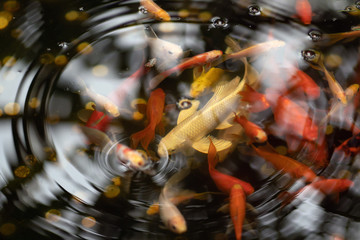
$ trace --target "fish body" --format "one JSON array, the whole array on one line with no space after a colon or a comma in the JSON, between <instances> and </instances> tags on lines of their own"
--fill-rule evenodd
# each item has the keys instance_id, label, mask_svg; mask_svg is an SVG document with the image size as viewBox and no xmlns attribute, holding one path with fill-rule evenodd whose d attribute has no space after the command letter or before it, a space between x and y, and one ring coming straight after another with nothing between
<instances>
[{"instance_id":1,"label":"fish body","mask_svg":"<svg viewBox=\"0 0 360 240\"><path fill-rule=\"evenodd\" d=\"M243 80L239 85L239 77L236 77L230 82L218 85L213 96L203 108L197 111L182 121L169 132L166 136L161 139L159 146L165 146L167 153L165 152L163 147L158 147L158 153L160 156L164 156L169 153L170 154L182 147L186 145L192 144L192 146L205 137L205 135L211 132L229 116L236 108L240 99L239 91L243 86Z\"/></svg>"},{"instance_id":2,"label":"fish body","mask_svg":"<svg viewBox=\"0 0 360 240\"><path fill-rule=\"evenodd\" d=\"M347 104L347 100L346 95L343 89L340 84L336 81L333 75L324 67L323 66L323 70L328 83L329 87L331 91L343 105Z\"/></svg>"},{"instance_id":3,"label":"fish body","mask_svg":"<svg viewBox=\"0 0 360 240\"><path fill-rule=\"evenodd\" d=\"M218 81L219 81L224 72L225 71L219 68L211 68L209 71L205 72L204 69L199 77L194 77L193 83L191 84L190 91L190 96L194 98L198 97L200 95L208 88L212 86Z\"/></svg>"},{"instance_id":4,"label":"fish body","mask_svg":"<svg viewBox=\"0 0 360 240\"><path fill-rule=\"evenodd\" d=\"M308 0L297 0L295 5L296 11L300 19L303 23L307 25L311 23L313 13L312 12L311 4L310 4Z\"/></svg>"},{"instance_id":5,"label":"fish body","mask_svg":"<svg viewBox=\"0 0 360 240\"><path fill-rule=\"evenodd\" d=\"M100 94L96 93L89 89L90 88L85 87L85 94L95 101L95 103L103 107L111 116L116 117L120 116L120 112L118 106L109 98Z\"/></svg>"},{"instance_id":6,"label":"fish body","mask_svg":"<svg viewBox=\"0 0 360 240\"><path fill-rule=\"evenodd\" d=\"M254 89L247 84L245 84L245 89L239 93L242 97L242 101L247 102L250 104L249 109L250 112L254 112L255 113L263 111L271 107L270 106L269 102L266 99L265 95L255 91Z\"/></svg>"},{"instance_id":7,"label":"fish body","mask_svg":"<svg viewBox=\"0 0 360 240\"><path fill-rule=\"evenodd\" d=\"M150 0L140 0L140 4L152 15L157 19L163 21L170 21L171 19L170 15L163 9L157 5L154 1Z\"/></svg>"},{"instance_id":8,"label":"fish body","mask_svg":"<svg viewBox=\"0 0 360 240\"><path fill-rule=\"evenodd\" d=\"M209 173L215 184L219 190L226 194L230 194L232 187L237 184L241 186L246 195L250 195L254 192L254 188L248 183L232 176L224 174L216 170L215 167L218 161L218 158L216 148L214 144L210 141L209 149L208 154L208 159Z\"/></svg>"},{"instance_id":9,"label":"fish body","mask_svg":"<svg viewBox=\"0 0 360 240\"><path fill-rule=\"evenodd\" d=\"M199 54L181 63L176 66L169 69L159 74L152 79L150 81L149 86L150 90L154 88L159 84L166 78L172 74L178 72L180 72L186 69L190 68L207 64L212 62L221 57L223 53L219 50L213 50L211 51Z\"/></svg>"},{"instance_id":10,"label":"fish body","mask_svg":"<svg viewBox=\"0 0 360 240\"><path fill-rule=\"evenodd\" d=\"M289 83L291 88L299 88L311 99L317 99L320 95L320 88L310 76L301 70L297 68L294 73L290 78L288 82Z\"/></svg>"},{"instance_id":11,"label":"fish body","mask_svg":"<svg viewBox=\"0 0 360 240\"><path fill-rule=\"evenodd\" d=\"M135 149L140 141L143 148L147 151L148 146L155 136L155 129L161 122L163 114L165 102L165 92L159 88L151 92L147 105L146 112L147 118L149 122L146 128L138 132L131 135L132 144Z\"/></svg>"},{"instance_id":12,"label":"fish body","mask_svg":"<svg viewBox=\"0 0 360 240\"><path fill-rule=\"evenodd\" d=\"M294 134L307 140L313 141L317 139L318 135L318 128L316 124L312 120L309 116L307 112L299 105L289 99L289 98L281 96L277 93L273 93L267 92L266 97L270 104L273 111L275 121L278 126L290 133Z\"/></svg>"},{"instance_id":13,"label":"fish body","mask_svg":"<svg viewBox=\"0 0 360 240\"><path fill-rule=\"evenodd\" d=\"M87 121L85 126L91 128L98 129L99 131L106 132L111 121L111 118L107 115L104 113L100 111L94 110L91 114L89 119Z\"/></svg>"},{"instance_id":14,"label":"fish body","mask_svg":"<svg viewBox=\"0 0 360 240\"><path fill-rule=\"evenodd\" d=\"M318 190L327 195L333 194L337 194L341 192L343 192L349 189L354 183L354 182L348 179L323 179L325 180L320 180L312 183L308 186L311 186Z\"/></svg>"},{"instance_id":15,"label":"fish body","mask_svg":"<svg viewBox=\"0 0 360 240\"><path fill-rule=\"evenodd\" d=\"M297 178L305 177L305 178L307 182L312 181L316 178L316 175L310 168L303 164L289 157L270 151L269 151L263 147L260 147L256 148L256 147L252 145L253 148L259 156L263 158L267 161L271 163L276 169L281 170L290 174L294 177Z\"/></svg>"},{"instance_id":16,"label":"fish body","mask_svg":"<svg viewBox=\"0 0 360 240\"><path fill-rule=\"evenodd\" d=\"M140 169L145 167L147 163L147 161L142 154L141 154L137 151L128 147L128 146L118 143L116 147L116 154L118 159L122 162L130 165L130 167L137 169Z\"/></svg>"},{"instance_id":17,"label":"fish body","mask_svg":"<svg viewBox=\"0 0 360 240\"><path fill-rule=\"evenodd\" d=\"M251 140L252 141L260 143L267 141L267 134L257 125L249 121L246 117L242 116L237 116L235 113L235 116L234 121L240 124L244 129L246 134Z\"/></svg>"},{"instance_id":18,"label":"fish body","mask_svg":"<svg viewBox=\"0 0 360 240\"><path fill-rule=\"evenodd\" d=\"M230 194L230 198L229 196L230 201L229 206L230 204L230 214L234 227L235 232L236 240L240 240L241 239L242 231L242 227L245 216L246 208L246 197L243 189L241 185L239 184L235 184L231 189Z\"/></svg>"}]
</instances>

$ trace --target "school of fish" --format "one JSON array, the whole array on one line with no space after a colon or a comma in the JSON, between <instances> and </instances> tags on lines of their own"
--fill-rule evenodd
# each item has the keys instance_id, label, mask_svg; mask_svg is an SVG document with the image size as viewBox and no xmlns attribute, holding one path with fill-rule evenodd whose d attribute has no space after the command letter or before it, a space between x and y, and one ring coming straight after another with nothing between
<instances>
[{"instance_id":1,"label":"school of fish","mask_svg":"<svg viewBox=\"0 0 360 240\"><path fill-rule=\"evenodd\" d=\"M278 79L284 83L273 86L267 82L273 76L264 68L252 65L250 58L270 58L275 51L285 51L292 48L284 41L276 39L269 33L269 40L243 47L235 38L227 37L227 49L214 49L201 53L194 53L192 57L183 60L183 51L179 44L159 39L153 31L153 37L149 37L149 45L152 50L156 49L152 54L156 61L155 68L143 60L139 69L127 81L132 84L140 84L139 79L150 72L154 73L145 86L148 96L142 124L144 128L130 135L131 147L117 142L108 136L109 128L112 122L122 115L124 92L117 96L121 88L115 90L109 97L101 96L84 86L84 92L96 103L96 108L82 112L79 117L85 123L80 126L89 144L95 144L101 149L108 145L117 145L113 149L119 163L127 165L131 171L141 171L155 159L170 158L175 154L185 154L189 160L195 152L201 153L205 156L203 163L208 165L208 172L217 189L212 192L197 193L191 190L182 189L181 184L192 171L191 163L170 177L162 189L158 199L148 208L147 215L154 215L159 213L160 219L167 229L177 234L184 234L187 230L186 219L177 206L193 199L205 199L212 194L223 194L229 206L229 215L232 221L235 238L240 240L247 209L246 198L257 190L250 183L217 170L216 166L226 159L235 148L240 145L247 149L247 154L262 159L278 171L289 175L294 179L302 179L306 185L283 200L286 204L307 187L327 195L335 195L337 199L355 183L349 179L327 179L319 175L317 171L326 167L330 161L336 161L329 151L325 138L325 130L330 123L337 121L337 125L352 131L353 135L343 142L335 142L334 155L352 157L360 152L360 133L356 124L350 124L346 112L359 108L359 81L347 86L343 81L339 82L325 64L324 54L316 49L303 49L300 53L303 59L285 69ZM183 102L178 113L176 124L172 126L166 120L168 113L174 109L166 98L167 94L166 84L174 80L175 74L179 75L192 70L192 78L187 95L192 97ZM304 25L311 24L313 14L310 0L297 0L294 9L298 20ZM150 16L160 21L171 21L172 16L151 0L141 0L139 4L148 10ZM320 41L326 44L332 44L345 39L354 39L360 35L360 31L356 29L350 32L324 34ZM329 98L329 107L318 117L309 104L324 94ZM224 68L224 63L230 61L243 67L241 75ZM272 138L284 142L287 152L279 152ZM317 72L324 80L315 80L307 72L308 67ZM270 116L271 122L265 122L255 117L265 113ZM354 15L360 11L350 6L342 12ZM294 157L301 149L305 155L306 161ZM269 61L275 77L279 67ZM145 157L137 151L141 148L148 153ZM161 134L161 139L156 143L155 133ZM338 119L339 114L346 116ZM148 148L154 148L152 154ZM169 51L171 55L163 55Z\"/></svg>"}]
</instances>

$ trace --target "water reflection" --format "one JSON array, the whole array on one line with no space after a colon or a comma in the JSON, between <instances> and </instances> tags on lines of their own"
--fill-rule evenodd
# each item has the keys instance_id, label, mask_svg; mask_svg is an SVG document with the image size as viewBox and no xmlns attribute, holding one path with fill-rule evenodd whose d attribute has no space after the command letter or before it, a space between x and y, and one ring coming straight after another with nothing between
<instances>
[{"instance_id":1,"label":"water reflection","mask_svg":"<svg viewBox=\"0 0 360 240\"><path fill-rule=\"evenodd\" d=\"M35 238L40 239L236 239L242 231L242 239L318 239L328 238L357 239L359 186L358 71L358 27L359 23L357 1L241 1L202 1L180 2L157 1L158 7L169 13L171 21L151 8L151 1L102 1L95 3L80 1L27 1L6 0L0 7L0 44L4 46L0 52L0 115L1 141L0 156L3 160L0 165L1 207L0 233L4 238L15 239ZM139 143L136 151L150 163L143 168L135 168L117 154L119 144L131 147L133 134L144 130L149 125L154 135L148 146ZM186 221L187 231L179 236L171 232L171 225L161 228L165 204L172 204ZM163 77L158 86L165 92L164 102L157 113L148 84L159 75ZM212 160L216 171L234 178L235 184L229 185L209 172L208 165ZM201 60L194 57L213 50L222 51L218 58ZM147 215L148 207L158 201L162 193L160 214ZM261 131L267 134L267 144L254 144ZM172 150L164 140L179 141L178 147ZM238 224L230 217L246 215L245 222ZM208 154L210 142L214 143L219 158L217 163L214 150ZM188 175L176 179L175 174L190 168ZM156 114L161 120L152 128L151 120ZM185 126L184 134L174 133L177 126ZM189 125L182 124L189 116L196 121ZM234 124L234 112L244 120ZM82 129L87 127L95 131L87 135ZM223 207L230 197L230 211ZM236 196L243 187L245 193ZM206 130L195 132L205 125ZM252 192L246 183L255 188ZM191 58L191 64L183 64Z\"/></svg>"}]
</instances>

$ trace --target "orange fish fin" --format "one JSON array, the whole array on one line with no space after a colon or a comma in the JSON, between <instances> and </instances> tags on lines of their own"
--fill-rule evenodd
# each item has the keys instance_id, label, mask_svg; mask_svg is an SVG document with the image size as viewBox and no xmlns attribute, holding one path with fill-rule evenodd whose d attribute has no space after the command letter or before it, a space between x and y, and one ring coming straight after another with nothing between
<instances>
[{"instance_id":1,"label":"orange fish fin","mask_svg":"<svg viewBox=\"0 0 360 240\"><path fill-rule=\"evenodd\" d=\"M216 148L212 141L210 137L208 137L210 142L208 152L208 161L209 167L215 168L215 167L218 162L218 157Z\"/></svg>"},{"instance_id":2,"label":"orange fish fin","mask_svg":"<svg viewBox=\"0 0 360 240\"><path fill-rule=\"evenodd\" d=\"M146 151L148 147L148 146L155 136L155 132L154 131L151 127L151 125L148 125L146 128L138 132L131 135L132 147L135 148L136 148L139 143L140 141L142 146Z\"/></svg>"}]
</instances>

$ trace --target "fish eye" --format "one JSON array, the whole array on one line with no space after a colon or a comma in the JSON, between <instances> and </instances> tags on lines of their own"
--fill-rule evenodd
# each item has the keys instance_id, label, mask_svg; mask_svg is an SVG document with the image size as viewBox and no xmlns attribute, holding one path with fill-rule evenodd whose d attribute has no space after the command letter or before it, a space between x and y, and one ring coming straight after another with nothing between
<instances>
[{"instance_id":1,"label":"fish eye","mask_svg":"<svg viewBox=\"0 0 360 240\"><path fill-rule=\"evenodd\" d=\"M248 12L250 16L257 16L261 14L261 10L259 6L257 5L250 5L248 8Z\"/></svg>"},{"instance_id":2,"label":"fish eye","mask_svg":"<svg viewBox=\"0 0 360 240\"><path fill-rule=\"evenodd\" d=\"M178 230L177 229L175 225L171 225L172 230L174 231Z\"/></svg>"},{"instance_id":3,"label":"fish eye","mask_svg":"<svg viewBox=\"0 0 360 240\"><path fill-rule=\"evenodd\" d=\"M308 34L312 40L312 41L316 42L322 39L322 33L318 30L312 29L314 30L310 30Z\"/></svg>"},{"instance_id":4,"label":"fish eye","mask_svg":"<svg viewBox=\"0 0 360 240\"><path fill-rule=\"evenodd\" d=\"M352 11L352 7L350 6L348 6L343 10L348 12L351 11Z\"/></svg>"},{"instance_id":5,"label":"fish eye","mask_svg":"<svg viewBox=\"0 0 360 240\"><path fill-rule=\"evenodd\" d=\"M173 54L173 52L169 50L168 52L169 54Z\"/></svg>"},{"instance_id":6,"label":"fish eye","mask_svg":"<svg viewBox=\"0 0 360 240\"><path fill-rule=\"evenodd\" d=\"M181 110L190 109L188 108L192 107L192 102L188 99L180 99L177 104L178 108Z\"/></svg>"},{"instance_id":7,"label":"fish eye","mask_svg":"<svg viewBox=\"0 0 360 240\"><path fill-rule=\"evenodd\" d=\"M315 51L313 50L305 50L301 51L301 54L304 59L305 60L310 62L314 61L317 55Z\"/></svg>"},{"instance_id":8,"label":"fish eye","mask_svg":"<svg viewBox=\"0 0 360 240\"><path fill-rule=\"evenodd\" d=\"M355 3L355 7L360 10L360 1L358 1Z\"/></svg>"}]
</instances>

